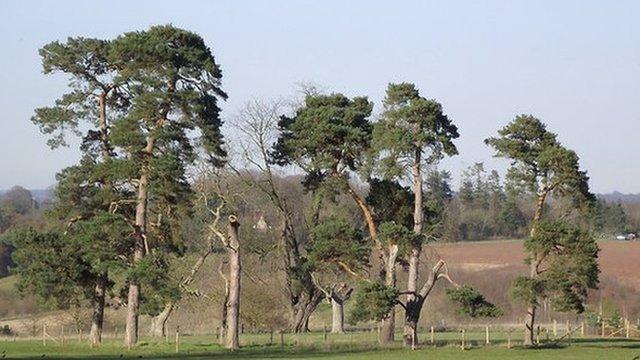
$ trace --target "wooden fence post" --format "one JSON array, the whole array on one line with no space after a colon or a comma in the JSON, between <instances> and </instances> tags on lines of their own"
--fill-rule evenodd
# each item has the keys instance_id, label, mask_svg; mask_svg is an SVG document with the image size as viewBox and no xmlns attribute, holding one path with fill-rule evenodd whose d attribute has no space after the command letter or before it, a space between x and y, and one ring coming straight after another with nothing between
<instances>
[{"instance_id":1,"label":"wooden fence post","mask_svg":"<svg viewBox=\"0 0 640 360\"><path fill-rule=\"evenodd\" d=\"M323 325L323 341L327 342L327 329L326 325Z\"/></svg>"},{"instance_id":2,"label":"wooden fence post","mask_svg":"<svg viewBox=\"0 0 640 360\"><path fill-rule=\"evenodd\" d=\"M571 345L572 339L572 330L570 326L567 330L568 342L569 345Z\"/></svg>"},{"instance_id":3,"label":"wooden fence post","mask_svg":"<svg viewBox=\"0 0 640 360\"><path fill-rule=\"evenodd\" d=\"M46 323L43 323L42 332L42 338L43 346L46 346Z\"/></svg>"},{"instance_id":4,"label":"wooden fence post","mask_svg":"<svg viewBox=\"0 0 640 360\"><path fill-rule=\"evenodd\" d=\"M626 334L626 338L629 339L630 337L630 328L629 321L627 320L625 320Z\"/></svg>"},{"instance_id":5,"label":"wooden fence post","mask_svg":"<svg viewBox=\"0 0 640 360\"><path fill-rule=\"evenodd\" d=\"M114 338L117 339L118 335L118 328L119 327L115 326L114 333Z\"/></svg>"},{"instance_id":6,"label":"wooden fence post","mask_svg":"<svg viewBox=\"0 0 640 360\"><path fill-rule=\"evenodd\" d=\"M179 326L180 325L176 326L175 341L175 352L177 353L179 352L180 338L180 331Z\"/></svg>"},{"instance_id":7,"label":"wooden fence post","mask_svg":"<svg viewBox=\"0 0 640 360\"><path fill-rule=\"evenodd\" d=\"M507 333L507 348L510 349L511 349L511 329L509 329Z\"/></svg>"},{"instance_id":8,"label":"wooden fence post","mask_svg":"<svg viewBox=\"0 0 640 360\"><path fill-rule=\"evenodd\" d=\"M557 336L557 322L554 318L553 323L553 334L554 340Z\"/></svg>"},{"instance_id":9,"label":"wooden fence post","mask_svg":"<svg viewBox=\"0 0 640 360\"><path fill-rule=\"evenodd\" d=\"M65 342L65 336L64 329L64 325L61 325L61 345L64 346Z\"/></svg>"},{"instance_id":10,"label":"wooden fence post","mask_svg":"<svg viewBox=\"0 0 640 360\"><path fill-rule=\"evenodd\" d=\"M83 341L83 329L79 329L79 342L82 343Z\"/></svg>"},{"instance_id":11,"label":"wooden fence post","mask_svg":"<svg viewBox=\"0 0 640 360\"><path fill-rule=\"evenodd\" d=\"M434 339L435 341L434 336L434 328L432 325L430 328L430 342L433 346L435 344Z\"/></svg>"},{"instance_id":12,"label":"wooden fence post","mask_svg":"<svg viewBox=\"0 0 640 360\"><path fill-rule=\"evenodd\" d=\"M585 323L583 320L581 323L581 336L584 338L586 334L585 327Z\"/></svg>"},{"instance_id":13,"label":"wooden fence post","mask_svg":"<svg viewBox=\"0 0 640 360\"><path fill-rule=\"evenodd\" d=\"M605 335L605 320L603 319L601 319L601 336L604 337Z\"/></svg>"},{"instance_id":14,"label":"wooden fence post","mask_svg":"<svg viewBox=\"0 0 640 360\"><path fill-rule=\"evenodd\" d=\"M270 328L270 340L269 345L273 345L274 339L273 340L274 331L273 333L273 328Z\"/></svg>"},{"instance_id":15,"label":"wooden fence post","mask_svg":"<svg viewBox=\"0 0 640 360\"><path fill-rule=\"evenodd\" d=\"M284 347L284 335L283 331L280 331L280 347Z\"/></svg>"},{"instance_id":16,"label":"wooden fence post","mask_svg":"<svg viewBox=\"0 0 640 360\"><path fill-rule=\"evenodd\" d=\"M570 325L569 320L566 320L566 324L565 327L566 331L569 331L570 327Z\"/></svg>"},{"instance_id":17,"label":"wooden fence post","mask_svg":"<svg viewBox=\"0 0 640 360\"><path fill-rule=\"evenodd\" d=\"M462 329L461 332L461 349L464 350L465 350L465 329Z\"/></svg>"},{"instance_id":18,"label":"wooden fence post","mask_svg":"<svg viewBox=\"0 0 640 360\"><path fill-rule=\"evenodd\" d=\"M489 325L486 325L485 328L485 342L488 346L490 343L490 338Z\"/></svg>"},{"instance_id":19,"label":"wooden fence post","mask_svg":"<svg viewBox=\"0 0 640 360\"><path fill-rule=\"evenodd\" d=\"M536 328L536 344L540 344L540 334L541 330L539 324Z\"/></svg>"}]
</instances>

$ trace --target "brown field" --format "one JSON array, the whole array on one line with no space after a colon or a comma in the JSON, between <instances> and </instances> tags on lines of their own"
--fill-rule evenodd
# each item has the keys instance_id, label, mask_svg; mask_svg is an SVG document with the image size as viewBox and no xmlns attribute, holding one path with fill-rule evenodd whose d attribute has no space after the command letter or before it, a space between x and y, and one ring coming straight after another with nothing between
<instances>
[{"instance_id":1,"label":"brown field","mask_svg":"<svg viewBox=\"0 0 640 360\"><path fill-rule=\"evenodd\" d=\"M524 257L522 241L512 240L514 241L493 241L466 243L454 243L434 246L434 250L446 260L453 269L474 270L492 269L515 266L525 269L523 263ZM623 284L640 290L640 241L600 241L600 266L603 277L612 278Z\"/></svg>"}]
</instances>

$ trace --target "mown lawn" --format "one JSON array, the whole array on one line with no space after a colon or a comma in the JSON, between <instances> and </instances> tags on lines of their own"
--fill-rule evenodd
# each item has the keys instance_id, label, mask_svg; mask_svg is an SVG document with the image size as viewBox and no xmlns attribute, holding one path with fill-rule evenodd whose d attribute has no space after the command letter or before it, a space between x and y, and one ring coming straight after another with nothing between
<instances>
[{"instance_id":1,"label":"mown lawn","mask_svg":"<svg viewBox=\"0 0 640 360\"><path fill-rule=\"evenodd\" d=\"M403 360L422 359L603 359L629 359L640 358L640 340L612 339L575 339L569 347L566 343L551 347L536 349L525 349L517 346L508 350L499 333L489 346L484 345L484 333L479 332L467 334L467 344L470 348L463 351L458 340L459 333L441 333L437 334L440 339L436 346L421 344L419 349L414 351L401 348L399 343L389 347L381 348L374 341L375 334L361 333L342 335L329 335L325 342L322 333L284 337L284 346L281 346L279 335L274 335L274 345L268 345L270 335L243 335L244 345L242 349L232 353L216 344L212 337L186 336L182 338L179 352L176 353L175 344L162 341L143 339L139 345L129 351L123 347L120 339L107 340L101 347L93 348L74 339L66 339L64 345L50 341L44 347L41 340L21 340L0 342L0 358L49 359L237 359L374 359L399 359Z\"/></svg>"}]
</instances>

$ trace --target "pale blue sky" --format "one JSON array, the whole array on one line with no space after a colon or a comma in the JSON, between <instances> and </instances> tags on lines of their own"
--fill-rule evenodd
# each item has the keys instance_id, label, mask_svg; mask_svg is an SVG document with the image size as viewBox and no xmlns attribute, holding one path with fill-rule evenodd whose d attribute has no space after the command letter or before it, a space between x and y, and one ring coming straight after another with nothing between
<instances>
[{"instance_id":1,"label":"pale blue sky","mask_svg":"<svg viewBox=\"0 0 640 360\"><path fill-rule=\"evenodd\" d=\"M519 113L532 113L545 121L567 146L577 151L590 175L593 191L640 192L640 167L636 161L640 150L640 1L258 1L5 1L0 1L0 109L0 189L18 184L37 189L54 184L54 173L78 159L76 149L48 150L43 137L29 120L34 108L50 104L65 89L66 79L62 76L43 76L37 50L47 42L73 36L112 38L125 31L146 29L149 25L170 23L197 32L205 38L224 70L223 84L230 97L223 107L225 117L230 116L246 101L255 97L276 98L293 94L296 81L312 81L349 95L369 95L378 107L387 82L414 81L425 95L439 100L460 129L459 155L443 163L457 178L462 168L481 160L491 168L505 169L506 161L491 159L492 152L481 142Z\"/></svg>"}]
</instances>

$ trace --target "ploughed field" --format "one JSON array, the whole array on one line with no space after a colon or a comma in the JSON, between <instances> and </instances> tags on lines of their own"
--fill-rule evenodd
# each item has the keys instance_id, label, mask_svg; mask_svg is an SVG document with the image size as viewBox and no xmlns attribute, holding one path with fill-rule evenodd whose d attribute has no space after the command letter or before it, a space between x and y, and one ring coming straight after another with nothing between
<instances>
[{"instance_id":1,"label":"ploughed field","mask_svg":"<svg viewBox=\"0 0 640 360\"><path fill-rule=\"evenodd\" d=\"M467 270L485 270L512 267L526 267L523 263L524 258L523 241L515 240L505 241L498 241L466 242L434 245L433 250L443 257L453 269L457 268ZM599 263L602 275L613 278L623 284L640 290L640 245L640 241L626 241L604 240L598 242L600 249Z\"/></svg>"}]
</instances>

